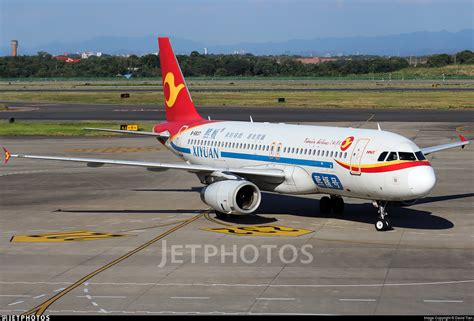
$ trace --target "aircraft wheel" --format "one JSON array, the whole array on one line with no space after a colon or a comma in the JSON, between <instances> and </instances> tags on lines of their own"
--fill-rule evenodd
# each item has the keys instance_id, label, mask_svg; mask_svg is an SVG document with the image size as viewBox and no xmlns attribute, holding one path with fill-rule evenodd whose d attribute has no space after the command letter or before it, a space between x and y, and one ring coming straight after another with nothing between
<instances>
[{"instance_id":1,"label":"aircraft wheel","mask_svg":"<svg viewBox=\"0 0 474 321\"><path fill-rule=\"evenodd\" d=\"M344 201L342 197L333 197L331 198L332 204L332 208L335 214L343 214L344 210Z\"/></svg>"},{"instance_id":2,"label":"aircraft wheel","mask_svg":"<svg viewBox=\"0 0 474 321\"><path fill-rule=\"evenodd\" d=\"M377 231L386 231L388 230L390 225L388 221L385 219L378 219L376 223L375 222L375 227Z\"/></svg>"},{"instance_id":3,"label":"aircraft wheel","mask_svg":"<svg viewBox=\"0 0 474 321\"><path fill-rule=\"evenodd\" d=\"M326 214L330 212L332 207L331 200L329 197L325 196L320 199L320 212Z\"/></svg>"},{"instance_id":4,"label":"aircraft wheel","mask_svg":"<svg viewBox=\"0 0 474 321\"><path fill-rule=\"evenodd\" d=\"M224 219L228 217L230 216L226 213L221 212L217 211L216 212L216 217L219 219Z\"/></svg>"},{"instance_id":5,"label":"aircraft wheel","mask_svg":"<svg viewBox=\"0 0 474 321\"><path fill-rule=\"evenodd\" d=\"M388 218L385 218L386 226L386 230L392 230L392 226L390 220L389 222Z\"/></svg>"}]
</instances>

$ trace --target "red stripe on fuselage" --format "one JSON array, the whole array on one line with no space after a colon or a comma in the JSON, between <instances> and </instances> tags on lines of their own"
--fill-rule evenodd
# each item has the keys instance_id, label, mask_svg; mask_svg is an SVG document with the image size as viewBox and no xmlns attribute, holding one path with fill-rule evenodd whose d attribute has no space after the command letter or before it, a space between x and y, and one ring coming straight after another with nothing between
<instances>
[{"instance_id":1,"label":"red stripe on fuselage","mask_svg":"<svg viewBox=\"0 0 474 321\"><path fill-rule=\"evenodd\" d=\"M427 160L417 161L409 161L400 163L371 167L367 167L361 166L360 171L358 166L352 166L352 170L350 166L341 162L337 160L335 160L339 165L349 170L366 173L376 173L387 172L405 169L413 167L422 166L430 166L430 164Z\"/></svg>"}]
</instances>

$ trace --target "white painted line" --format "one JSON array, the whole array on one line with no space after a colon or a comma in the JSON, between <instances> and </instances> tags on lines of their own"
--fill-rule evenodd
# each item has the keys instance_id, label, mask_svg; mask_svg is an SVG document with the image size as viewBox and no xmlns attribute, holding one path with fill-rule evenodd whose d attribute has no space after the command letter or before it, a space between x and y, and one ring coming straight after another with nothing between
<instances>
[{"instance_id":1,"label":"white painted line","mask_svg":"<svg viewBox=\"0 0 474 321\"><path fill-rule=\"evenodd\" d=\"M54 290L54 292L59 292L65 289L66 288L61 288Z\"/></svg>"},{"instance_id":2,"label":"white painted line","mask_svg":"<svg viewBox=\"0 0 474 321\"><path fill-rule=\"evenodd\" d=\"M29 295L16 295L2 294L4 295L0 295L0 297L32 297Z\"/></svg>"},{"instance_id":3,"label":"white painted line","mask_svg":"<svg viewBox=\"0 0 474 321\"><path fill-rule=\"evenodd\" d=\"M86 298L90 299L95 298L126 298L126 296L104 296L96 295L98 296L85 295L81 295L83 296L78 295L78 296L75 297L82 298Z\"/></svg>"},{"instance_id":4,"label":"white painted line","mask_svg":"<svg viewBox=\"0 0 474 321\"><path fill-rule=\"evenodd\" d=\"M462 303L465 301L459 300L422 300L426 303Z\"/></svg>"},{"instance_id":5,"label":"white painted line","mask_svg":"<svg viewBox=\"0 0 474 321\"><path fill-rule=\"evenodd\" d=\"M99 305L95 302L92 302L92 305L97 307Z\"/></svg>"},{"instance_id":6,"label":"white painted line","mask_svg":"<svg viewBox=\"0 0 474 321\"><path fill-rule=\"evenodd\" d=\"M266 300L271 301L269 300L282 301L292 301L296 299L294 298L269 298L261 297L259 298L255 298L258 300Z\"/></svg>"},{"instance_id":7,"label":"white painted line","mask_svg":"<svg viewBox=\"0 0 474 321\"><path fill-rule=\"evenodd\" d=\"M19 304L25 302L23 301L19 301L15 302L8 304L8 306L11 306Z\"/></svg>"},{"instance_id":8,"label":"white painted line","mask_svg":"<svg viewBox=\"0 0 474 321\"><path fill-rule=\"evenodd\" d=\"M86 293L88 293L89 292L88 288L85 288L83 291Z\"/></svg>"},{"instance_id":9,"label":"white painted line","mask_svg":"<svg viewBox=\"0 0 474 321\"><path fill-rule=\"evenodd\" d=\"M215 283L168 283L146 282L142 283L126 282L121 283L119 282L91 282L90 285L97 285L132 286L186 286L219 287L286 287L305 288L344 287L376 287L399 286L421 286L438 285L455 284L474 283L474 279L468 279L466 280L440 281L436 282L424 282L402 283L389 283L355 284L265 284L267 283L256 284L234 283L235 284ZM24 281L0 281L0 284L24 284L33 285L37 284L56 285L62 284L69 285L72 283L68 282L56 282L36 281L32 282Z\"/></svg>"},{"instance_id":10,"label":"white painted line","mask_svg":"<svg viewBox=\"0 0 474 321\"><path fill-rule=\"evenodd\" d=\"M124 314L162 314L166 315L171 314L197 314L204 315L211 314L234 315L238 315L243 314L238 312L230 312L212 311L208 312L182 311L121 311L119 310L115 311L113 310L106 313L119 314L119 313ZM259 313L249 312L245 314L254 315L312 315L310 316L319 315L332 315L330 314L302 313L284 313L280 312L276 313ZM55 313L69 314L74 313L84 314L85 313L98 313L94 310L52 310L48 309L48 312ZM0 310L0 312L24 312L27 310L15 309L13 310Z\"/></svg>"},{"instance_id":11,"label":"white painted line","mask_svg":"<svg viewBox=\"0 0 474 321\"><path fill-rule=\"evenodd\" d=\"M171 299L191 299L206 300L210 298L208 297L171 297Z\"/></svg>"},{"instance_id":12,"label":"white painted line","mask_svg":"<svg viewBox=\"0 0 474 321\"><path fill-rule=\"evenodd\" d=\"M24 309L12 309L10 310L0 310L0 312L6 312L12 314L12 312L24 312L28 310Z\"/></svg>"},{"instance_id":13,"label":"white painted line","mask_svg":"<svg viewBox=\"0 0 474 321\"><path fill-rule=\"evenodd\" d=\"M34 297L34 299L40 298L46 296L46 294L41 294L39 295Z\"/></svg>"},{"instance_id":14,"label":"white painted line","mask_svg":"<svg viewBox=\"0 0 474 321\"><path fill-rule=\"evenodd\" d=\"M376 302L376 299L339 299L339 301L346 301L353 302L351 301L358 302Z\"/></svg>"},{"instance_id":15,"label":"white painted line","mask_svg":"<svg viewBox=\"0 0 474 321\"><path fill-rule=\"evenodd\" d=\"M104 313L109 313L104 309L100 309L99 312Z\"/></svg>"}]
</instances>

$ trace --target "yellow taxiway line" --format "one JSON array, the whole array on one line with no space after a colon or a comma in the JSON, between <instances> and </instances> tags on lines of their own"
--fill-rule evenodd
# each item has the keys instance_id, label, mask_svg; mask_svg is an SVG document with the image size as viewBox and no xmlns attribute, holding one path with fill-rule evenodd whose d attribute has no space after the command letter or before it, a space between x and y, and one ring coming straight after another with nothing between
<instances>
[{"instance_id":1,"label":"yellow taxiway line","mask_svg":"<svg viewBox=\"0 0 474 321\"><path fill-rule=\"evenodd\" d=\"M205 214L201 213L189 219L184 221L178 225L161 234L149 241L141 245L135 249L118 258L96 270L80 279L67 287L49 299L39 305L28 311L22 315L42 315L52 304L65 295L98 274L106 270L119 263L165 237L189 224L195 221Z\"/></svg>"}]
</instances>

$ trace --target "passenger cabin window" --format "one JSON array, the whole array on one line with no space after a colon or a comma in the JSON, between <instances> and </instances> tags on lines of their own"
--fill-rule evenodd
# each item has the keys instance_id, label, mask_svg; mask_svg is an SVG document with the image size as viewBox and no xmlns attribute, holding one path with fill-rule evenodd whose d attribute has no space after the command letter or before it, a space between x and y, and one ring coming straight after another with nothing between
<instances>
[{"instance_id":1,"label":"passenger cabin window","mask_svg":"<svg viewBox=\"0 0 474 321\"><path fill-rule=\"evenodd\" d=\"M422 152L423 151L419 151L415 153L415 154L417 158L417 159L421 161L421 160L425 160L426 159Z\"/></svg>"},{"instance_id":2,"label":"passenger cabin window","mask_svg":"<svg viewBox=\"0 0 474 321\"><path fill-rule=\"evenodd\" d=\"M415 161L416 159L415 155L414 153L406 152L399 152L399 158L400 160Z\"/></svg>"},{"instance_id":3,"label":"passenger cabin window","mask_svg":"<svg viewBox=\"0 0 474 321\"><path fill-rule=\"evenodd\" d=\"M385 151L381 153L378 159L379 163L380 162L384 161L388 153L389 152Z\"/></svg>"},{"instance_id":4,"label":"passenger cabin window","mask_svg":"<svg viewBox=\"0 0 474 321\"><path fill-rule=\"evenodd\" d=\"M398 159L397 153L395 152L391 152L388 157L387 160L388 161L394 161Z\"/></svg>"}]
</instances>

